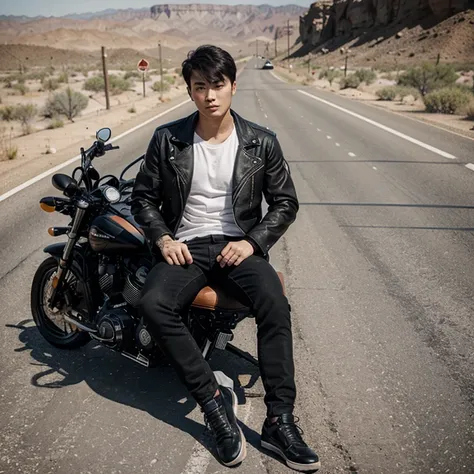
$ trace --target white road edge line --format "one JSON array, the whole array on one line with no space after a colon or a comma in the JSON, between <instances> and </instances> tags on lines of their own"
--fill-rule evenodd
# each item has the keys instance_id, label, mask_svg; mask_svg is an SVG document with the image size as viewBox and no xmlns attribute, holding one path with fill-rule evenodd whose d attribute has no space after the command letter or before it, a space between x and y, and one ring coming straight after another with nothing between
<instances>
[{"instance_id":1,"label":"white road edge line","mask_svg":"<svg viewBox=\"0 0 474 474\"><path fill-rule=\"evenodd\" d=\"M379 123L349 110L339 106L333 103L315 96L306 92L302 90L298 90L298 92L303 94L314 99L357 118L406 140L449 159L456 159L455 156L418 140Z\"/></svg>"},{"instance_id":2,"label":"white road edge line","mask_svg":"<svg viewBox=\"0 0 474 474\"><path fill-rule=\"evenodd\" d=\"M287 82L278 76L272 71L269 72L277 79L282 82L287 83Z\"/></svg>"},{"instance_id":3,"label":"white road edge line","mask_svg":"<svg viewBox=\"0 0 474 474\"><path fill-rule=\"evenodd\" d=\"M464 166L467 167L469 169L474 171L474 164L469 163Z\"/></svg>"},{"instance_id":4,"label":"white road edge line","mask_svg":"<svg viewBox=\"0 0 474 474\"><path fill-rule=\"evenodd\" d=\"M61 169L68 166L81 157L78 155L73 158L50 169L14 188L0 196L0 202L1 202L30 186ZM109 142L113 142L129 134L150 123L168 113L191 101L191 99L186 99L186 100L170 108L138 125L111 139Z\"/></svg>"},{"instance_id":5,"label":"white road edge line","mask_svg":"<svg viewBox=\"0 0 474 474\"><path fill-rule=\"evenodd\" d=\"M352 157L355 157L356 155L354 153L350 152L347 154Z\"/></svg>"}]
</instances>

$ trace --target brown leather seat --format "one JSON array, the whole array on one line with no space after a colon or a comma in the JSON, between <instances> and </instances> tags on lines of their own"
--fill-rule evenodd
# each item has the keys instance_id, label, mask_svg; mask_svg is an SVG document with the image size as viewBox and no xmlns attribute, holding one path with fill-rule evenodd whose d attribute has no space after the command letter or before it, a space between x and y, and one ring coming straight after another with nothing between
<instances>
[{"instance_id":1,"label":"brown leather seat","mask_svg":"<svg viewBox=\"0 0 474 474\"><path fill-rule=\"evenodd\" d=\"M233 310L243 310L248 309L247 307L235 299L230 297L223 291L219 288L214 286L206 286L201 290L193 301L192 306L195 307L210 310L222 309ZM285 293L284 275L280 272L277 272L279 278L283 288L283 292Z\"/></svg>"}]
</instances>

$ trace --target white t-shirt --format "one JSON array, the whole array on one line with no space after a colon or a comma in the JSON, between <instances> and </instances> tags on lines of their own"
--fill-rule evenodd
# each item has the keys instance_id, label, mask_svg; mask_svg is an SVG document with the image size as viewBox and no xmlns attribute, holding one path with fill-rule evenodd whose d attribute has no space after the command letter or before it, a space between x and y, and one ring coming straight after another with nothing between
<instances>
[{"instance_id":1,"label":"white t-shirt","mask_svg":"<svg viewBox=\"0 0 474 474\"><path fill-rule=\"evenodd\" d=\"M184 211L176 236L179 241L187 241L197 237L201 237L216 234L222 234L236 237L245 235L235 222L232 205L232 179L236 155L238 147L238 137L235 128L224 142L217 144L208 143L195 133L193 142L194 168L190 193Z\"/></svg>"}]
</instances>

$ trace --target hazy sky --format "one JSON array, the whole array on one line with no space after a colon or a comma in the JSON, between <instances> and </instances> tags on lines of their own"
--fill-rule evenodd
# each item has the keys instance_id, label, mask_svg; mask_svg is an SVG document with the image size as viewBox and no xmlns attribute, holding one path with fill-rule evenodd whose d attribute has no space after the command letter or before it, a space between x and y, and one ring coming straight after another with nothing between
<instances>
[{"instance_id":1,"label":"hazy sky","mask_svg":"<svg viewBox=\"0 0 474 474\"><path fill-rule=\"evenodd\" d=\"M211 0L202 1L182 0L168 2L164 1L134 0L85 0L66 2L63 0L1 0L0 7L0 15L21 15L34 16L38 15L47 16L60 16L73 13L95 12L111 8L119 9L149 7L156 4L173 3L201 3L226 4L230 5L241 4L267 4L275 6L291 4L295 4L307 7L315 1L296 0L292 1L276 0L264 0L260 2L257 0Z\"/></svg>"}]
</instances>

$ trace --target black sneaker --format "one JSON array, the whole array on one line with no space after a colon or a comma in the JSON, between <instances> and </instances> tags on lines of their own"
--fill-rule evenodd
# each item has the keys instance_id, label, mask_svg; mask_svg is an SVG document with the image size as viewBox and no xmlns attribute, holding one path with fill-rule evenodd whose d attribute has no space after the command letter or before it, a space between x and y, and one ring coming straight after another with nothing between
<instances>
[{"instance_id":1,"label":"black sneaker","mask_svg":"<svg viewBox=\"0 0 474 474\"><path fill-rule=\"evenodd\" d=\"M218 455L222 463L227 467L234 466L242 462L246 456L246 440L240 428L237 423L236 415L237 407L237 398L234 392L230 388L219 386L220 395L211 400L202 407L205 417L206 424L214 435L216 440L216 446Z\"/></svg>"},{"instance_id":2,"label":"black sneaker","mask_svg":"<svg viewBox=\"0 0 474 474\"><path fill-rule=\"evenodd\" d=\"M261 439L261 446L277 454L282 457L290 468L301 471L314 471L320 469L320 463L318 455L311 449L307 446L302 437L303 432L301 428L296 425L295 418L292 414L282 414L275 423L269 424L266 419L263 425Z\"/></svg>"}]
</instances>

